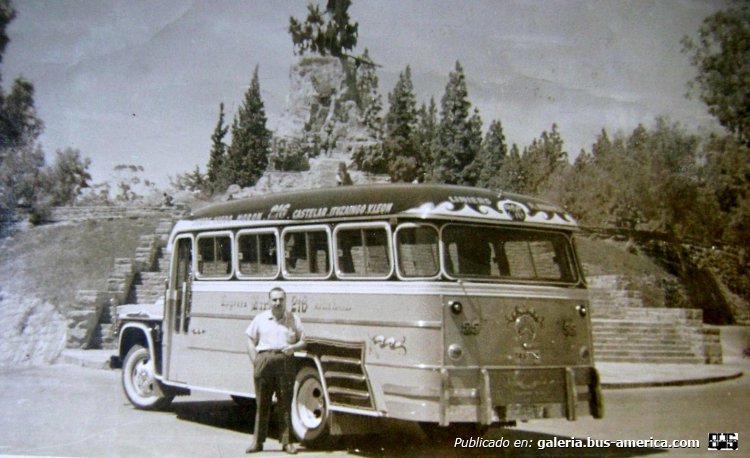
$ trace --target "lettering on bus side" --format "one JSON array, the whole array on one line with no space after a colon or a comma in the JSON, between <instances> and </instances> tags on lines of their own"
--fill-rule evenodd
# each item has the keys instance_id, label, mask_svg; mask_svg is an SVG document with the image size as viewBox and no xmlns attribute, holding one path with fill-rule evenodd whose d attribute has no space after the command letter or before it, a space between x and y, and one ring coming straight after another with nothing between
<instances>
[{"instance_id":1,"label":"lettering on bus side","mask_svg":"<svg viewBox=\"0 0 750 458\"><path fill-rule=\"evenodd\" d=\"M236 300L227 299L225 295L221 297L220 307L231 310L237 309L241 309L260 310L270 309L270 305L264 300L257 298L253 299L251 303L245 300Z\"/></svg>"},{"instance_id":2,"label":"lettering on bus side","mask_svg":"<svg viewBox=\"0 0 750 458\"><path fill-rule=\"evenodd\" d=\"M308 309L308 302L307 297L301 296L303 297L297 296L292 296L291 301L291 312L296 313L306 313Z\"/></svg>"},{"instance_id":3,"label":"lettering on bus side","mask_svg":"<svg viewBox=\"0 0 750 458\"><path fill-rule=\"evenodd\" d=\"M270 211L267 219L272 220L279 219L277 220L285 219L292 204L287 203L285 204L278 204L273 206Z\"/></svg>"}]
</instances>

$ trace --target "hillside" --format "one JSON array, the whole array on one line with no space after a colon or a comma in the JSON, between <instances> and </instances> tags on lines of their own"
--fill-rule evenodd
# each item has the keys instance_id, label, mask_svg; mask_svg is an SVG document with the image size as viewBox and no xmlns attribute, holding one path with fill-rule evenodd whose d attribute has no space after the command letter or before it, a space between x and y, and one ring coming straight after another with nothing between
<instances>
[{"instance_id":1,"label":"hillside","mask_svg":"<svg viewBox=\"0 0 750 458\"><path fill-rule=\"evenodd\" d=\"M684 288L680 285L680 280L660 266L651 258L638 252L634 253L625 242L620 242L609 239L593 238L581 235L576 238L576 243L580 259L587 277L606 275L618 275L629 279L635 289L639 291L645 306L654 307L687 307Z\"/></svg>"},{"instance_id":2,"label":"hillside","mask_svg":"<svg viewBox=\"0 0 750 458\"><path fill-rule=\"evenodd\" d=\"M87 289L106 290L107 279L112 269L114 259L118 257L132 257L140 235L153 233L158 220L154 217L133 219L91 220L78 223L53 224L19 230L12 236L2 241L0 252L0 292L31 297L53 304L61 310L74 303L77 291Z\"/></svg>"}]
</instances>

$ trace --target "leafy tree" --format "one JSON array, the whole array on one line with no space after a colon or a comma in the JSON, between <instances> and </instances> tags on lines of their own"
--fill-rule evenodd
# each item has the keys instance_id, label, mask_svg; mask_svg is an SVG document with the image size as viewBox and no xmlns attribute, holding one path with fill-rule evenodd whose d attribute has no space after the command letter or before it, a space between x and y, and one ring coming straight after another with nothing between
<instances>
[{"instance_id":1,"label":"leafy tree","mask_svg":"<svg viewBox=\"0 0 750 458\"><path fill-rule=\"evenodd\" d=\"M502 125L498 119L492 122L486 135L479 154L475 160L474 166L476 170L477 182L477 186L500 190L499 173L503 166L508 150Z\"/></svg>"},{"instance_id":2,"label":"leafy tree","mask_svg":"<svg viewBox=\"0 0 750 458\"><path fill-rule=\"evenodd\" d=\"M230 183L243 187L254 185L267 167L271 137L271 133L266 127L267 120L263 102L261 98L258 76L258 67L256 66L250 86L245 95L244 101L240 107L232 125L232 142L228 149L227 162L227 178Z\"/></svg>"},{"instance_id":3,"label":"leafy tree","mask_svg":"<svg viewBox=\"0 0 750 458\"><path fill-rule=\"evenodd\" d=\"M389 103L389 109L385 119L385 137L384 141L385 155L389 160L389 171L392 181L401 181L412 182L418 175L419 159L416 142L415 131L417 122L416 113L416 99L413 86L410 67L408 66L400 73L399 78L392 92L388 95Z\"/></svg>"},{"instance_id":4,"label":"leafy tree","mask_svg":"<svg viewBox=\"0 0 750 458\"><path fill-rule=\"evenodd\" d=\"M10 92L6 95L0 92L2 106L0 106L0 149L11 148L33 143L43 131L43 122L37 117L34 102L34 87L31 82L18 78L14 82Z\"/></svg>"},{"instance_id":5,"label":"leafy tree","mask_svg":"<svg viewBox=\"0 0 750 458\"><path fill-rule=\"evenodd\" d=\"M224 142L224 138L228 132L229 126L224 126L224 104L220 102L220 110L218 122L211 137L212 141L212 147L210 153L206 180L212 191L220 191L226 188L229 184L226 178L227 173L225 161L226 162L227 146Z\"/></svg>"},{"instance_id":6,"label":"leafy tree","mask_svg":"<svg viewBox=\"0 0 750 458\"><path fill-rule=\"evenodd\" d=\"M89 187L91 178L88 169L91 162L90 158L82 158L79 150L67 148L64 151L57 151L56 159L49 172L49 191L52 205L64 205L73 202L81 193L83 189Z\"/></svg>"},{"instance_id":7,"label":"leafy tree","mask_svg":"<svg viewBox=\"0 0 750 458\"><path fill-rule=\"evenodd\" d=\"M732 213L740 204L743 199L750 196L750 165L747 160L749 150L739 143L735 137L723 136L711 136L704 147L705 154L704 178L721 211L726 214Z\"/></svg>"},{"instance_id":8,"label":"leafy tree","mask_svg":"<svg viewBox=\"0 0 750 458\"><path fill-rule=\"evenodd\" d=\"M308 12L306 20L302 23L294 17L290 17L288 30L291 35L296 54L303 55L307 50L322 56L330 55L336 57L353 57L347 55L347 51L351 51L357 44L358 32L358 22L351 23L348 10L351 4L351 0L328 0L325 12L321 12L318 4L308 3Z\"/></svg>"},{"instance_id":9,"label":"leafy tree","mask_svg":"<svg viewBox=\"0 0 750 458\"><path fill-rule=\"evenodd\" d=\"M0 84L0 220L6 221L13 220L17 207L32 208L38 205L38 193L42 190L44 155L42 151L35 143L43 128L43 123L36 115L33 84L18 77L12 85L10 92L6 94ZM6 31L7 26L15 16L15 11L8 0L0 0L0 63L4 51L9 41Z\"/></svg>"},{"instance_id":10,"label":"leafy tree","mask_svg":"<svg viewBox=\"0 0 750 458\"><path fill-rule=\"evenodd\" d=\"M11 219L17 207L30 208L35 205L39 190L43 188L44 177L42 172L45 162L43 151L37 146L28 144L17 147L11 148L5 148L5 154L0 165L0 217L5 220Z\"/></svg>"},{"instance_id":11,"label":"leafy tree","mask_svg":"<svg viewBox=\"0 0 750 458\"><path fill-rule=\"evenodd\" d=\"M747 1L735 2L728 8L705 18L699 30L698 42L687 36L682 39L683 51L689 54L692 62L698 72L690 87L708 107L710 113L718 119L719 123L735 135L745 146L750 146L750 69L750 5Z\"/></svg>"},{"instance_id":12,"label":"leafy tree","mask_svg":"<svg viewBox=\"0 0 750 458\"><path fill-rule=\"evenodd\" d=\"M2 62L2 58L5 49L10 40L6 32L6 27L15 17L16 13L9 0L0 0L0 63Z\"/></svg>"},{"instance_id":13,"label":"leafy tree","mask_svg":"<svg viewBox=\"0 0 750 458\"><path fill-rule=\"evenodd\" d=\"M482 140L482 124L480 116L476 110L470 115L471 104L469 100L463 68L457 60L454 71L450 73L446 89L441 101L441 118L437 135L437 143L434 152L434 161L433 180L453 184L473 184L476 180L474 172L470 166L478 154Z\"/></svg>"}]
</instances>

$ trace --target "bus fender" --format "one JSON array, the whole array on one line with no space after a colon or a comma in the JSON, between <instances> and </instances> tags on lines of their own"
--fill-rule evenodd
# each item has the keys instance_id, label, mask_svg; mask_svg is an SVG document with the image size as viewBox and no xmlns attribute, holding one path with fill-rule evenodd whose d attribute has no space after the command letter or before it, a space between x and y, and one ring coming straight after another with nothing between
<instances>
[{"instance_id":1,"label":"bus fender","mask_svg":"<svg viewBox=\"0 0 750 458\"><path fill-rule=\"evenodd\" d=\"M119 335L118 352L121 365L125 356L132 346L139 343L143 344L149 352L149 355L152 361L157 361L153 336L154 327L150 324L137 322L125 323L120 330ZM157 372L160 373L159 369Z\"/></svg>"},{"instance_id":2,"label":"bus fender","mask_svg":"<svg viewBox=\"0 0 750 458\"><path fill-rule=\"evenodd\" d=\"M323 388L323 392L327 405L331 406L328 389L320 359L318 356L304 351L294 353L297 371L306 365L313 365L318 373L321 384Z\"/></svg>"}]
</instances>

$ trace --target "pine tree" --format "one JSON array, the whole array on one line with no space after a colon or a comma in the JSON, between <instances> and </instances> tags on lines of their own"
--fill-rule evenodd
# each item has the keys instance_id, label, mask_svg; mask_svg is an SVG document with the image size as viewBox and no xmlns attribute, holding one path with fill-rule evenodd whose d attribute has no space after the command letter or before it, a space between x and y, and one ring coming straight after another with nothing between
<instances>
[{"instance_id":1,"label":"pine tree","mask_svg":"<svg viewBox=\"0 0 750 458\"><path fill-rule=\"evenodd\" d=\"M552 132L543 131L539 139L534 139L531 145L524 149L524 153L522 157L522 162L526 178L525 188L523 192L534 195L539 194L544 184L559 168L567 163L567 153L563 148L563 141L560 135L556 124L552 124Z\"/></svg>"},{"instance_id":2,"label":"pine tree","mask_svg":"<svg viewBox=\"0 0 750 458\"><path fill-rule=\"evenodd\" d=\"M498 189L509 192L524 192L527 180L519 148L516 144L513 144L508 155L503 162L503 166L499 173L498 182Z\"/></svg>"},{"instance_id":3,"label":"pine tree","mask_svg":"<svg viewBox=\"0 0 750 458\"><path fill-rule=\"evenodd\" d=\"M436 138L438 126L437 115L437 109L434 97L431 97L429 106L423 104L417 113L418 121L416 132L419 162L418 179L421 182L428 180L432 175L434 159L432 154L436 144Z\"/></svg>"},{"instance_id":4,"label":"pine tree","mask_svg":"<svg viewBox=\"0 0 750 458\"><path fill-rule=\"evenodd\" d=\"M384 143L385 153L390 162L389 171L392 181L403 181L410 182L417 178L419 157L416 145L416 99L413 86L410 67L408 66L401 74L392 92L388 95L389 103L389 109L385 119L386 123L386 129Z\"/></svg>"},{"instance_id":5,"label":"pine tree","mask_svg":"<svg viewBox=\"0 0 750 458\"><path fill-rule=\"evenodd\" d=\"M436 181L454 184L473 184L476 180L474 172L470 166L476 157L481 146L482 135L481 128L482 124L480 116L476 110L470 115L471 104L468 97L464 72L459 62L456 62L455 71L450 73L444 96L441 101L441 118L437 135L438 139L435 151L433 177Z\"/></svg>"},{"instance_id":6,"label":"pine tree","mask_svg":"<svg viewBox=\"0 0 750 458\"><path fill-rule=\"evenodd\" d=\"M232 142L228 149L227 162L227 177L230 183L243 187L253 186L267 168L271 139L271 133L266 127L267 120L261 95L258 77L258 67L256 66L250 86L245 95L245 99L233 121L232 128Z\"/></svg>"},{"instance_id":7,"label":"pine tree","mask_svg":"<svg viewBox=\"0 0 750 458\"><path fill-rule=\"evenodd\" d=\"M226 177L227 172L225 164L227 150L227 146L223 140L229 130L229 126L224 124L224 105L222 101L220 104L220 110L218 122L211 137L212 141L212 146L207 169L207 179L209 187L214 191L219 191L224 189L228 184Z\"/></svg>"},{"instance_id":8,"label":"pine tree","mask_svg":"<svg viewBox=\"0 0 750 458\"><path fill-rule=\"evenodd\" d=\"M381 95L378 88L379 82L377 74L375 70L375 66L367 63L363 63L356 68L357 76L356 80L357 94L357 103L361 121L377 139L382 133L382 124L381 113L383 108ZM362 58L370 62L369 52L367 47L363 54Z\"/></svg>"},{"instance_id":9,"label":"pine tree","mask_svg":"<svg viewBox=\"0 0 750 458\"><path fill-rule=\"evenodd\" d=\"M486 135L479 154L474 163L478 186L493 189L499 189L498 173L502 169L504 161L507 155L507 146L501 122L498 119L492 122Z\"/></svg>"},{"instance_id":10,"label":"pine tree","mask_svg":"<svg viewBox=\"0 0 750 458\"><path fill-rule=\"evenodd\" d=\"M328 0L325 12L321 11L317 4L308 3L308 16L303 24L294 17L290 17L288 30L295 46L295 54L303 55L307 50L324 56L329 55L340 58L347 57L347 52L353 49L357 45L358 29L358 22L351 23L348 13L348 9L351 4L351 0ZM326 22L324 15L328 18Z\"/></svg>"}]
</instances>

